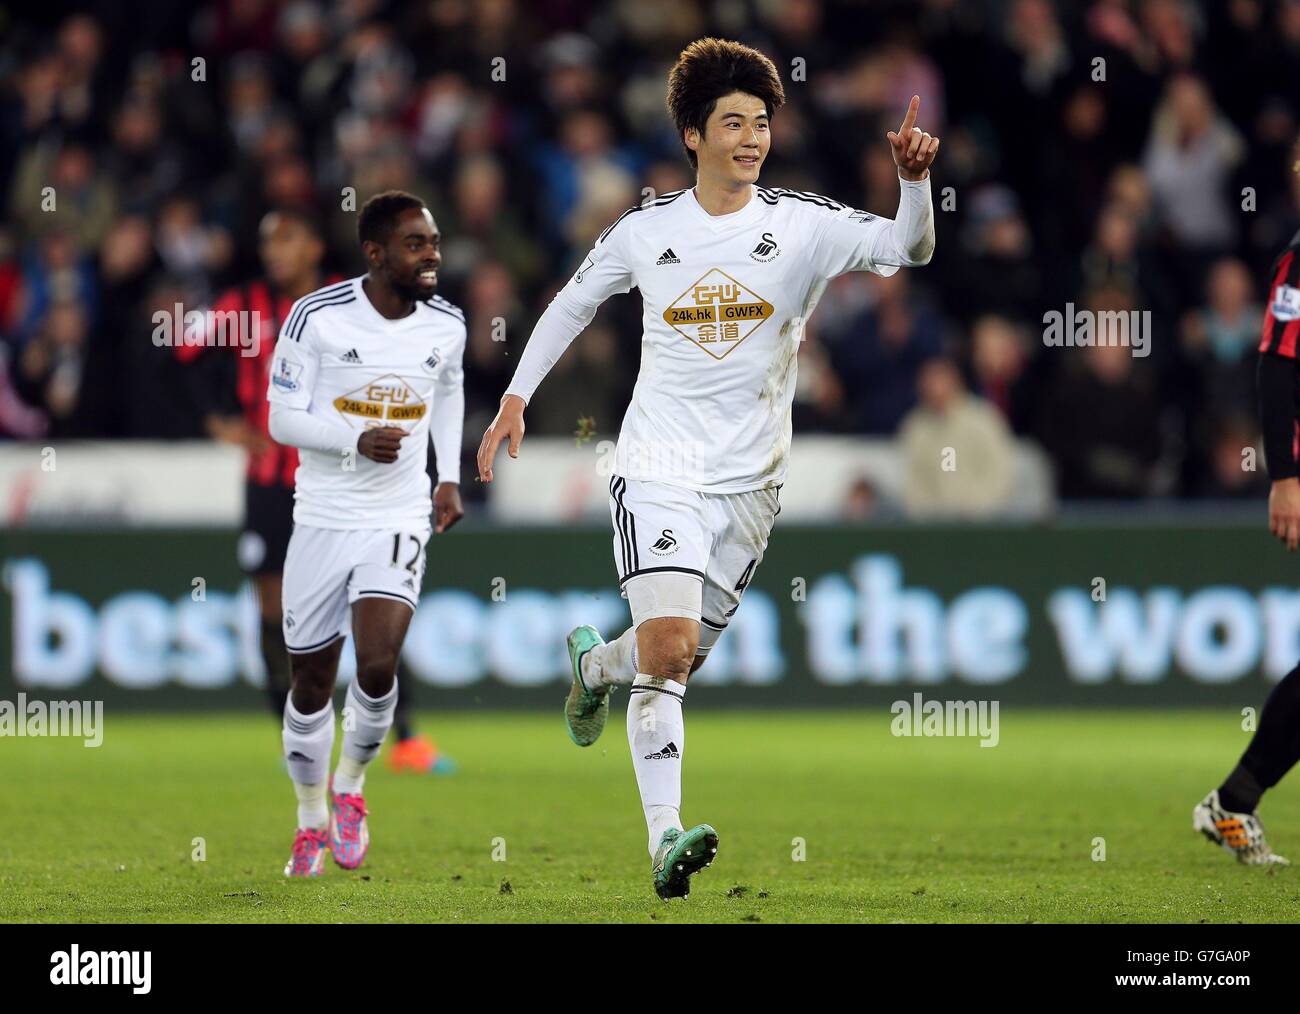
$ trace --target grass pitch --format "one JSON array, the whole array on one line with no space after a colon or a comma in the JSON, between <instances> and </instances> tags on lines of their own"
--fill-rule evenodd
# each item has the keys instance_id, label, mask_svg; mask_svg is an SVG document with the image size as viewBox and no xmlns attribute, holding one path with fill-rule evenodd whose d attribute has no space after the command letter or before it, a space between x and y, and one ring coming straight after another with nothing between
<instances>
[{"instance_id":1,"label":"grass pitch","mask_svg":"<svg viewBox=\"0 0 1300 1014\"><path fill-rule=\"evenodd\" d=\"M348 873L329 863L322 879L289 882L280 874L291 844L296 802L279 758L279 730L268 715L107 716L103 747L87 750L78 739L0 739L0 921L146 922L569 921L1272 922L1300 919L1300 866L1272 871L1243 867L1190 831L1190 808L1232 767L1248 739L1235 712L1049 713L1002 710L1000 745L982 749L976 739L894 738L887 711L820 713L688 713L683 819L714 824L722 838L717 862L695 878L691 898L664 904L653 895L641 813L625 738L621 692L603 740L583 751L568 742L560 710L561 692L553 714L423 714L421 724L460 765L452 777L395 775L376 762L366 784L373 846L363 868ZM1267 796L1261 811L1272 845L1300 865L1300 775ZM207 858L194 860L200 837Z\"/></svg>"}]
</instances>

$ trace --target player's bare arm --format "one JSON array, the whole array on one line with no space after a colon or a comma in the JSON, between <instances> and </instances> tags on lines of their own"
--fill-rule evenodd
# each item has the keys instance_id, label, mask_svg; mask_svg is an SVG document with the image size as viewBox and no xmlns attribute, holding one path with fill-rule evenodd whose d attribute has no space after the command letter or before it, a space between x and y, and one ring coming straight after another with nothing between
<instances>
[{"instance_id":1,"label":"player's bare arm","mask_svg":"<svg viewBox=\"0 0 1300 1014\"><path fill-rule=\"evenodd\" d=\"M891 146L893 157L901 178L911 182L920 182L928 176L929 168L934 161L940 144L940 138L916 127L917 116L920 106L920 95L914 95L898 131L889 131L886 136Z\"/></svg>"},{"instance_id":2,"label":"player's bare arm","mask_svg":"<svg viewBox=\"0 0 1300 1014\"><path fill-rule=\"evenodd\" d=\"M508 454L516 459L525 429L523 414L525 403L519 396L507 394L503 397L498 413L485 432L478 451L477 460L480 481L491 482L493 477L493 462L498 449L502 442L508 440Z\"/></svg>"},{"instance_id":3,"label":"player's bare arm","mask_svg":"<svg viewBox=\"0 0 1300 1014\"><path fill-rule=\"evenodd\" d=\"M1289 551L1295 551L1300 545L1300 479L1293 477L1273 482L1270 491L1268 505L1270 532L1286 546Z\"/></svg>"},{"instance_id":4,"label":"player's bare arm","mask_svg":"<svg viewBox=\"0 0 1300 1014\"><path fill-rule=\"evenodd\" d=\"M451 482L443 482L438 484L434 494L435 533L439 534L449 529L465 515L460 495L459 484Z\"/></svg>"},{"instance_id":5,"label":"player's bare arm","mask_svg":"<svg viewBox=\"0 0 1300 1014\"><path fill-rule=\"evenodd\" d=\"M1294 456L1296 360L1288 356L1269 351L1261 351L1258 358L1256 383L1259 402L1259 417L1265 461L1271 482L1268 504L1269 532L1293 552L1300 546L1300 477ZM1270 333L1266 323L1265 336L1267 340Z\"/></svg>"},{"instance_id":6,"label":"player's bare arm","mask_svg":"<svg viewBox=\"0 0 1300 1014\"><path fill-rule=\"evenodd\" d=\"M254 455L263 453L271 447L271 441L264 435L251 427L242 416L214 414L205 416L204 427L207 433L215 440L241 447Z\"/></svg>"}]
</instances>

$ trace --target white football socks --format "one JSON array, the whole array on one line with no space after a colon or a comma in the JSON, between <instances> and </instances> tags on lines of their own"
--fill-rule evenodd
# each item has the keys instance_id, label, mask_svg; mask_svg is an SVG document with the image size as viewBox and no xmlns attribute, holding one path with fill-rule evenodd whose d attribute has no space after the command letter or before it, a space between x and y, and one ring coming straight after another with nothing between
<instances>
[{"instance_id":1,"label":"white football socks","mask_svg":"<svg viewBox=\"0 0 1300 1014\"><path fill-rule=\"evenodd\" d=\"M580 667L582 681L590 691L603 686L624 685L632 683L637 673L638 663L635 627L630 627L614 640L593 648L583 655Z\"/></svg>"},{"instance_id":2,"label":"white football socks","mask_svg":"<svg viewBox=\"0 0 1300 1014\"><path fill-rule=\"evenodd\" d=\"M396 680L388 693L378 698L369 697L354 680L348 687L344 715L344 733L339 762L334 774L333 791L340 794L357 794L363 790L366 766L379 752L393 722L398 693Z\"/></svg>"},{"instance_id":3,"label":"white football socks","mask_svg":"<svg viewBox=\"0 0 1300 1014\"><path fill-rule=\"evenodd\" d=\"M686 686L675 681L644 674L636 674L629 696L627 731L635 773L647 822L650 854L653 858L663 832L670 828L682 829L679 814L681 799L681 769L684 750L684 728L682 707Z\"/></svg>"},{"instance_id":4,"label":"white football socks","mask_svg":"<svg viewBox=\"0 0 1300 1014\"><path fill-rule=\"evenodd\" d=\"M335 736L334 713L331 701L314 714L303 714L295 708L290 697L285 706L282 737L287 766L298 797L298 828L325 828L329 818L325 796L329 765Z\"/></svg>"},{"instance_id":5,"label":"white football socks","mask_svg":"<svg viewBox=\"0 0 1300 1014\"><path fill-rule=\"evenodd\" d=\"M326 798L327 783L303 784L295 782L294 787L298 798L297 827L304 828L325 829L329 823L329 814Z\"/></svg>"}]
</instances>

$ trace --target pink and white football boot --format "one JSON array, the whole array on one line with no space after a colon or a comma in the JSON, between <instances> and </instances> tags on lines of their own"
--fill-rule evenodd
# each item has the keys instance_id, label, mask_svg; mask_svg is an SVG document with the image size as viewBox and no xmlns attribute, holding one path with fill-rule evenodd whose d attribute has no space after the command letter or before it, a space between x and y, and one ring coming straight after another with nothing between
<instances>
[{"instance_id":1,"label":"pink and white football boot","mask_svg":"<svg viewBox=\"0 0 1300 1014\"><path fill-rule=\"evenodd\" d=\"M332 793L333 805L329 828L329 846L338 865L346 869L357 869L362 863L368 850L369 838L366 819L367 811L362 794Z\"/></svg>"}]
</instances>

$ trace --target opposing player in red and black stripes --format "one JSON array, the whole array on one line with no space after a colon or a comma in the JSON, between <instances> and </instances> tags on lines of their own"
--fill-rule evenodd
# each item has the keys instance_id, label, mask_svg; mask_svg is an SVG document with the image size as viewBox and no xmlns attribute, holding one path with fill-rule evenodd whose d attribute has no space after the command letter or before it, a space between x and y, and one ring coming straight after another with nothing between
<instances>
[{"instance_id":1,"label":"opposing player in red and black stripes","mask_svg":"<svg viewBox=\"0 0 1300 1014\"><path fill-rule=\"evenodd\" d=\"M1260 345L1257 377L1261 428L1271 485L1269 500L1269 530L1292 552L1300 545L1300 426L1300 362L1300 231L1273 265L1267 308ZM1300 664L1273 688L1260 715L1259 726L1240 761L1221 786L1194 807L1193 828L1232 853L1243 863L1258 865L1284 864L1288 861L1274 853L1264 839L1263 829L1255 811L1264 792L1276 785L1300 759Z\"/></svg>"},{"instance_id":2,"label":"opposing player in red and black stripes","mask_svg":"<svg viewBox=\"0 0 1300 1014\"><path fill-rule=\"evenodd\" d=\"M245 493L245 520L237 551L240 566L253 579L259 601L262 655L267 675L267 691L276 720L281 718L289 688L289 664L281 623L282 572L291 531L298 449L272 441L268 429L269 404L265 396L276 337L295 300L342 277L322 273L326 245L315 218L294 208L269 211L259 225L259 252L265 275L224 292L212 307L210 341L206 344L177 344L177 358L191 366L189 388L206 430L213 438L243 447L248 453ZM399 668L403 686L393 722L398 741L389 756L389 766L398 771L451 771L451 758L439 755L431 739L416 734L410 720L411 682ZM257 334L239 332L216 322L233 320L256 321Z\"/></svg>"}]
</instances>

